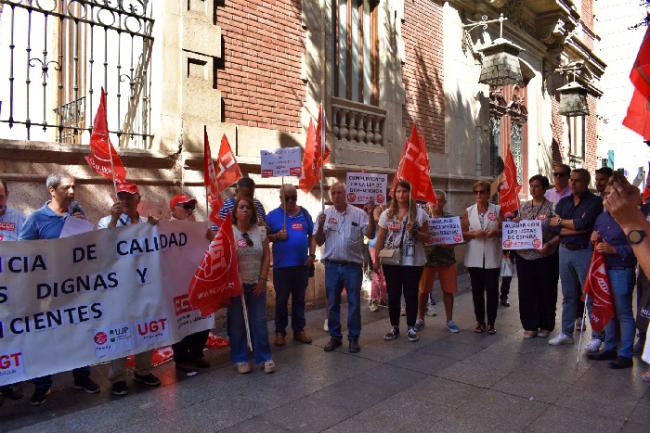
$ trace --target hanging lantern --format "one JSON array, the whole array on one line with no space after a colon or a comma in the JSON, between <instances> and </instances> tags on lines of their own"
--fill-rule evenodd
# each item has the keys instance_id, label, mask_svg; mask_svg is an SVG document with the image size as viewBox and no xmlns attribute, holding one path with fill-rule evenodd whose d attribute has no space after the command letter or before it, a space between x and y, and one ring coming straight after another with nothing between
<instances>
[{"instance_id":1,"label":"hanging lantern","mask_svg":"<svg viewBox=\"0 0 650 433\"><path fill-rule=\"evenodd\" d=\"M560 99L558 113L561 115L569 117L584 116L589 115L589 111L587 101L587 96L588 92L586 88L577 82L573 81L557 89L560 95Z\"/></svg>"},{"instance_id":2,"label":"hanging lantern","mask_svg":"<svg viewBox=\"0 0 650 433\"><path fill-rule=\"evenodd\" d=\"M498 87L510 84L515 84L523 82L523 78L520 65L519 56L522 48L502 37L500 37L494 40L492 44L477 51L482 53L483 57L479 82L485 84Z\"/></svg>"}]
</instances>

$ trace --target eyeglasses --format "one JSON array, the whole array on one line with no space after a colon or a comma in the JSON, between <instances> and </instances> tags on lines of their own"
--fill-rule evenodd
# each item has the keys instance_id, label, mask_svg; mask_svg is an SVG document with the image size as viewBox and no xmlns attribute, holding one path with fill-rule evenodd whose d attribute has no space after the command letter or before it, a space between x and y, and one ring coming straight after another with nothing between
<instances>
[{"instance_id":1,"label":"eyeglasses","mask_svg":"<svg viewBox=\"0 0 650 433\"><path fill-rule=\"evenodd\" d=\"M474 193L477 194L486 194L490 191L484 190L474 190Z\"/></svg>"},{"instance_id":2,"label":"eyeglasses","mask_svg":"<svg viewBox=\"0 0 650 433\"><path fill-rule=\"evenodd\" d=\"M242 236L244 240L245 240L248 247L252 247L254 244L252 240L249 236L248 233L242 233Z\"/></svg>"},{"instance_id":3,"label":"eyeglasses","mask_svg":"<svg viewBox=\"0 0 650 433\"><path fill-rule=\"evenodd\" d=\"M554 172L553 175L555 177L567 177L568 175L567 173L561 172Z\"/></svg>"},{"instance_id":4,"label":"eyeglasses","mask_svg":"<svg viewBox=\"0 0 650 433\"><path fill-rule=\"evenodd\" d=\"M195 209L195 205L193 204L184 204L183 207L184 210L189 211L194 211Z\"/></svg>"},{"instance_id":5,"label":"eyeglasses","mask_svg":"<svg viewBox=\"0 0 650 433\"><path fill-rule=\"evenodd\" d=\"M285 201L297 201L297 195L284 195Z\"/></svg>"}]
</instances>

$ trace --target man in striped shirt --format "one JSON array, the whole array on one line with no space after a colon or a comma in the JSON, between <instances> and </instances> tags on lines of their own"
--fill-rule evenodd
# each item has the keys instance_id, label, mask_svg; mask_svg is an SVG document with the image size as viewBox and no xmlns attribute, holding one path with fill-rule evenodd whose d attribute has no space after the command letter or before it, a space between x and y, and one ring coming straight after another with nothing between
<instances>
[{"instance_id":1,"label":"man in striped shirt","mask_svg":"<svg viewBox=\"0 0 650 433\"><path fill-rule=\"evenodd\" d=\"M229 212L232 212L236 201L236 196L240 195L252 199L256 210L258 222L263 223L266 219L266 212L261 202L253 197L255 190L255 183L252 178L244 177L238 180L236 184L236 191L235 196L228 198L224 203L219 213L219 215L223 220Z\"/></svg>"}]
</instances>

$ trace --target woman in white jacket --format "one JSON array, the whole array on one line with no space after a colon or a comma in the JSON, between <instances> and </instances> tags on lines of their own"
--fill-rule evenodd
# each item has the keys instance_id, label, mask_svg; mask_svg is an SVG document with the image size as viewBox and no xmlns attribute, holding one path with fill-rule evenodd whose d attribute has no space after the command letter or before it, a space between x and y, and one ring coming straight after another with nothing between
<instances>
[{"instance_id":1,"label":"woman in white jacket","mask_svg":"<svg viewBox=\"0 0 650 433\"><path fill-rule=\"evenodd\" d=\"M475 314L477 323L474 331L481 334L487 330L488 334L496 334L495 324L497 313L499 293L498 285L502 254L501 245L501 219L499 206L489 203L490 191L490 183L483 181L474 183L473 189L476 199L476 203L468 208L462 221L464 239L468 242L468 247L465 257L464 263L468 270L470 276ZM487 328L486 325L486 307L485 292L487 292Z\"/></svg>"}]
</instances>

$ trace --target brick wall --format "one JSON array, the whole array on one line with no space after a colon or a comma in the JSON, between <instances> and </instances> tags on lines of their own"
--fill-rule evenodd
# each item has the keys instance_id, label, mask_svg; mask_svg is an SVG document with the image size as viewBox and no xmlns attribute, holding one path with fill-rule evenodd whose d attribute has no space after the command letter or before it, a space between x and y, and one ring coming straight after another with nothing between
<instances>
[{"instance_id":1,"label":"brick wall","mask_svg":"<svg viewBox=\"0 0 650 433\"><path fill-rule=\"evenodd\" d=\"M223 0L216 10L216 22L221 28L224 42L223 59L216 72L216 86L222 93L225 121L240 125L265 128L294 133L301 128L300 111L305 99L305 86L301 79L301 58L304 47L301 21L300 0L276 0L268 2L261 0Z\"/></svg>"},{"instance_id":2,"label":"brick wall","mask_svg":"<svg viewBox=\"0 0 650 433\"><path fill-rule=\"evenodd\" d=\"M591 172L593 177L595 174L595 170L598 166L597 161L597 145L598 141L597 126L598 122L597 117L597 102L596 98L592 96L588 96L587 101L590 114L586 119L586 124L585 131L586 129L585 146L585 167Z\"/></svg>"},{"instance_id":3,"label":"brick wall","mask_svg":"<svg viewBox=\"0 0 650 433\"><path fill-rule=\"evenodd\" d=\"M432 152L444 153L445 148L444 125L443 52L443 37L442 6L438 2L429 0L416 0L404 2L405 12L405 20L402 26L402 34L405 45L406 62L403 66L403 81L406 97L403 109L403 126L408 136L414 121L419 132L423 133L428 147Z\"/></svg>"},{"instance_id":4,"label":"brick wall","mask_svg":"<svg viewBox=\"0 0 650 433\"><path fill-rule=\"evenodd\" d=\"M581 9L579 12L580 13L580 17L586 27L593 31L594 31L594 15L593 0L582 0Z\"/></svg>"}]
</instances>

